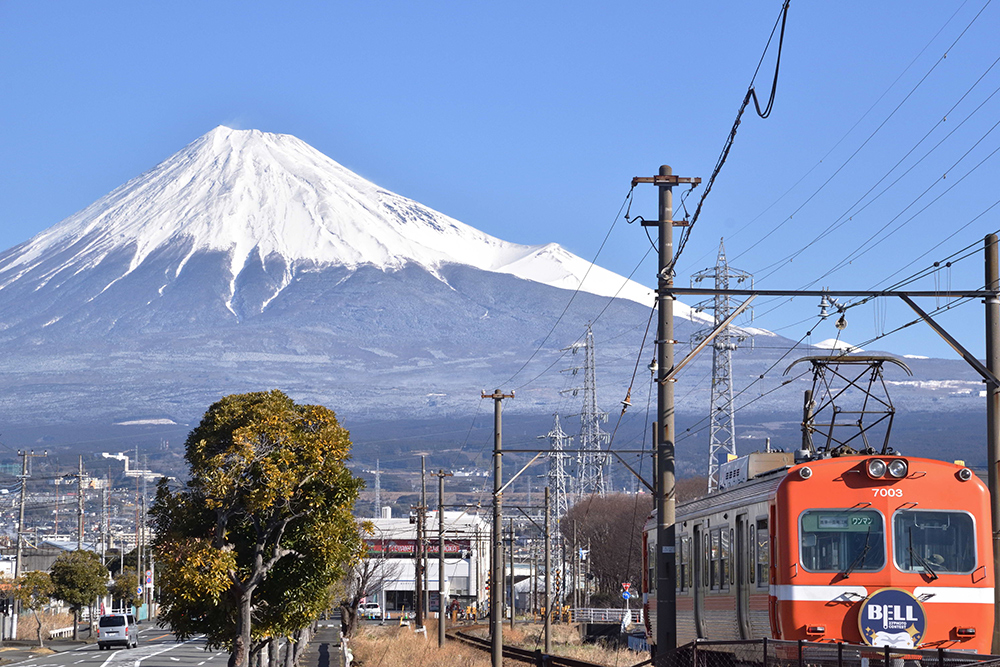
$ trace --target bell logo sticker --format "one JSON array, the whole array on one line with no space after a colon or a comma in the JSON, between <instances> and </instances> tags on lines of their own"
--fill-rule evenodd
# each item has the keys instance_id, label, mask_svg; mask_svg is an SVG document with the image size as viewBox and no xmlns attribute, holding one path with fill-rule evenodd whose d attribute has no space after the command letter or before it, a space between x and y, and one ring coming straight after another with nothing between
<instances>
[{"instance_id":1,"label":"bell logo sticker","mask_svg":"<svg viewBox=\"0 0 1000 667\"><path fill-rule=\"evenodd\" d=\"M926 614L922 604L906 590L887 588L875 592L862 603L859 610L859 625L862 637L865 643L872 646L888 646L894 648L914 648L920 645L926 630Z\"/></svg>"}]
</instances>

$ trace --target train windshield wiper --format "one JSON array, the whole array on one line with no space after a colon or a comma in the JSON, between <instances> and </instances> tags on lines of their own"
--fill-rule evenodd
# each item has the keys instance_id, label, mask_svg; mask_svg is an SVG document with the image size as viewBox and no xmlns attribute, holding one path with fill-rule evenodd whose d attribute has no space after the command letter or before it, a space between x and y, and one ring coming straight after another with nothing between
<instances>
[{"instance_id":1,"label":"train windshield wiper","mask_svg":"<svg viewBox=\"0 0 1000 667\"><path fill-rule=\"evenodd\" d=\"M864 547L848 568L841 573L842 578L848 578L855 568L862 564L870 548L870 544L871 526L869 526L866 535Z\"/></svg>"},{"instance_id":2,"label":"train windshield wiper","mask_svg":"<svg viewBox=\"0 0 1000 667\"><path fill-rule=\"evenodd\" d=\"M925 573L929 574L932 581L937 579L939 577L926 559L919 555L919 553L912 547L912 527L908 532L909 544L908 551L912 559L916 560L918 564L924 568Z\"/></svg>"}]
</instances>

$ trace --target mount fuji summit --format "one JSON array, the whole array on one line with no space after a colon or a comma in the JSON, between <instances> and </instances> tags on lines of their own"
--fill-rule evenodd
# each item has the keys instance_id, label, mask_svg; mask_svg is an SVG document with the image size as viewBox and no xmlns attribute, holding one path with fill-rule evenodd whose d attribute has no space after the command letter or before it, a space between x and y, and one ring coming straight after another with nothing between
<instances>
[{"instance_id":1,"label":"mount fuji summit","mask_svg":"<svg viewBox=\"0 0 1000 667\"><path fill-rule=\"evenodd\" d=\"M280 388L299 400L321 402L354 419L441 416L469 409L471 395L513 374L559 322L522 382L554 362L560 348L580 338L586 323L605 310L594 326L595 336L614 340L599 353L634 358L654 298L651 290L577 257L555 243L531 247L503 241L363 179L293 136L217 127L150 170L37 236L0 254L0 337L6 353L0 363L6 382L0 390L0 407L7 423L156 420L190 423L213 401L227 393ZM550 412L565 382L555 371L529 386L519 404L530 410ZM580 287L570 309L559 319L573 291Z\"/></svg>"}]
</instances>

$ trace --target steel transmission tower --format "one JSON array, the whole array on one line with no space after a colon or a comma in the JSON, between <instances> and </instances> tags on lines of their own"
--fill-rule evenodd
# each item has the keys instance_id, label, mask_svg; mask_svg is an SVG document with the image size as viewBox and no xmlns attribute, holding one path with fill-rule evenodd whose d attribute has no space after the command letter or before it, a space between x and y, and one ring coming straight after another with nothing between
<instances>
[{"instance_id":1,"label":"steel transmission tower","mask_svg":"<svg viewBox=\"0 0 1000 667\"><path fill-rule=\"evenodd\" d=\"M554 414L554 425L548 434L538 437L548 439L553 451L549 456L549 464L547 476L548 485L555 499L551 504L552 516L557 527L560 518L566 515L569 507L568 486L569 475L566 470L566 460L567 456L564 452L573 439L562 430L558 414Z\"/></svg>"},{"instance_id":2,"label":"steel transmission tower","mask_svg":"<svg viewBox=\"0 0 1000 667\"><path fill-rule=\"evenodd\" d=\"M718 476L720 464L726 462L729 456L737 455L734 414L732 379L732 352L749 337L746 333L730 325L718 334L713 341L713 367L710 412L710 437L708 471L708 492L718 490ZM716 267L695 273L690 280L692 285L705 279L714 280L715 290L729 290L731 281L742 283L748 281L753 288L753 276L749 273L732 268L727 263L723 241L721 239ZM713 299L696 306L696 311L712 309L716 328L728 318L732 310L732 297L727 295L716 295ZM692 335L693 344L702 341L713 329L704 329Z\"/></svg>"},{"instance_id":3,"label":"steel transmission tower","mask_svg":"<svg viewBox=\"0 0 1000 667\"><path fill-rule=\"evenodd\" d=\"M593 493L604 496L611 487L610 472L608 468L608 455L602 452L602 446L610 441L610 435L601 429L600 423L607 421L608 413L598 410L596 394L596 367L593 334L588 323L584 342L575 344L563 350L571 350L575 355L582 347L585 352L584 367L584 386L565 390L560 393L572 393L575 397L582 389L584 397L583 409L580 414L581 428L579 436L577 493L579 497ZM565 369L577 376L580 367Z\"/></svg>"}]
</instances>

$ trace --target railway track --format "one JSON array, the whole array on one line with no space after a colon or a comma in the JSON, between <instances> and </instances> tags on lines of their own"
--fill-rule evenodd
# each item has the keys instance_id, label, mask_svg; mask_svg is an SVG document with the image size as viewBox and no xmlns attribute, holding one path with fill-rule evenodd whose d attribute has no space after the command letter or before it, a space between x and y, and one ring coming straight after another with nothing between
<instances>
[{"instance_id":1,"label":"railway track","mask_svg":"<svg viewBox=\"0 0 1000 667\"><path fill-rule=\"evenodd\" d=\"M503 657L528 664L549 667L605 667L599 664L572 658L553 655L544 656L540 650L535 651L507 645L503 646ZM467 645L488 652L492 650L491 640L478 637L468 633L474 629L487 628L486 624L474 626L463 626L460 630L456 629L447 632L448 636Z\"/></svg>"}]
</instances>

